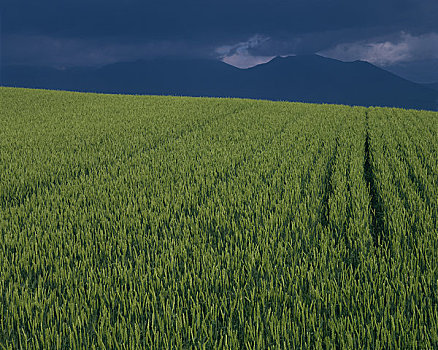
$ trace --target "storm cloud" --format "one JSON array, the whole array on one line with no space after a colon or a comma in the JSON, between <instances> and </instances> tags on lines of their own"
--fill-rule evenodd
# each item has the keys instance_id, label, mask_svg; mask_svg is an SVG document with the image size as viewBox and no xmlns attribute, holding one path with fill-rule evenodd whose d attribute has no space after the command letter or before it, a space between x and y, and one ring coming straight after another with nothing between
<instances>
[{"instance_id":1,"label":"storm cloud","mask_svg":"<svg viewBox=\"0 0 438 350\"><path fill-rule=\"evenodd\" d=\"M326 56L342 60L351 61L360 59L382 66L387 66L403 62L410 62L418 60L429 60L438 59L438 33L429 33L417 36L402 32L399 37L392 40L371 40L359 42L338 44L334 48L320 52Z\"/></svg>"},{"instance_id":2,"label":"storm cloud","mask_svg":"<svg viewBox=\"0 0 438 350\"><path fill-rule=\"evenodd\" d=\"M135 0L54 1L4 0L0 6L2 31L1 38L3 64L42 64L54 66L101 65L113 62L168 56L200 57L221 59L233 65L248 66L268 60L274 56L319 52L344 59L362 59L379 64L388 64L402 60L413 61L436 55L438 26L438 2L434 0L373 0L360 2L343 0L296 0L292 1L274 0L190 0L186 1L164 0L152 2Z\"/></svg>"}]
</instances>

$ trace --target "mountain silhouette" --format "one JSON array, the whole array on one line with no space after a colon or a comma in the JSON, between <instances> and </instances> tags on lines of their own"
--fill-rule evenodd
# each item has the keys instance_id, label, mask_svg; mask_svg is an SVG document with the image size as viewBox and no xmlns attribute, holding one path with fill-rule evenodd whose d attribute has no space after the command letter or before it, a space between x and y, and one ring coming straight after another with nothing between
<instances>
[{"instance_id":1,"label":"mountain silhouette","mask_svg":"<svg viewBox=\"0 0 438 350\"><path fill-rule=\"evenodd\" d=\"M267 63L247 69L240 69L216 60L171 59L173 58L117 63L98 68L73 68L61 70L50 68L22 66L5 66L2 72L2 85L10 86L91 92L133 94L173 95L217 97L232 97L322 103L331 103L367 106L382 106L437 110L438 100L438 92L430 86L413 83L366 62L361 61L344 62L316 55L300 55L302 56L277 57Z\"/></svg>"}]
</instances>

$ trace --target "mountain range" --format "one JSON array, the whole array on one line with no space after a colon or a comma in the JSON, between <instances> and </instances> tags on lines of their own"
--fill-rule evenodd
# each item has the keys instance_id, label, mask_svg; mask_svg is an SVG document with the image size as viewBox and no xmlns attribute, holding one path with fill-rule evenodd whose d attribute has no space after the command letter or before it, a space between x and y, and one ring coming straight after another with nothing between
<instances>
[{"instance_id":1,"label":"mountain range","mask_svg":"<svg viewBox=\"0 0 438 350\"><path fill-rule=\"evenodd\" d=\"M162 59L117 63L97 68L81 68L57 69L45 67L19 66L10 65L3 67L1 74L2 85L10 86L92 92L130 94L172 95L246 98L321 103L330 103L367 106L383 106L434 110L438 110L438 86L417 84L363 61L345 62L316 55L303 55L299 56L277 57L267 63L246 69L240 69L216 60L196 59Z\"/></svg>"}]
</instances>

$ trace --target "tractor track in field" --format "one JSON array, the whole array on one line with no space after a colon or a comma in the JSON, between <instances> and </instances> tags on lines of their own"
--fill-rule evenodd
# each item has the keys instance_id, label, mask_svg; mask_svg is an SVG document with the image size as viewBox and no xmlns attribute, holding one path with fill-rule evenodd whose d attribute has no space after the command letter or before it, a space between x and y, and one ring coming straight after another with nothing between
<instances>
[{"instance_id":1,"label":"tractor track in field","mask_svg":"<svg viewBox=\"0 0 438 350\"><path fill-rule=\"evenodd\" d=\"M323 227L328 227L330 224L330 207L329 200L332 195L333 197L334 190L332 184L332 179L335 165L338 154L339 140L339 136L336 136L334 149L330 158L326 166L325 190L322 201L323 205L322 204L321 220Z\"/></svg>"},{"instance_id":2,"label":"tractor track in field","mask_svg":"<svg viewBox=\"0 0 438 350\"><path fill-rule=\"evenodd\" d=\"M366 136L365 140L364 173L364 177L367 184L369 190L371 211L371 232L373 239L374 245L377 249L384 242L385 238L384 232L384 228L383 209L382 200L378 192L375 175L371 159L370 143L369 122L368 112L364 112L366 113Z\"/></svg>"}]
</instances>

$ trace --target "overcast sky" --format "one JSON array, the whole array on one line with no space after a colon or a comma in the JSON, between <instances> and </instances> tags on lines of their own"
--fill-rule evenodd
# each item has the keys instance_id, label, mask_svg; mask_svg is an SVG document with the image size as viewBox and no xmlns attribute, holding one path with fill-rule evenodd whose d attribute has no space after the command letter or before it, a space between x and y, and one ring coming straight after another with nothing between
<instances>
[{"instance_id":1,"label":"overcast sky","mask_svg":"<svg viewBox=\"0 0 438 350\"><path fill-rule=\"evenodd\" d=\"M1 52L3 64L34 64L58 67L83 66L98 66L115 62L169 56L205 58L215 58L240 67L247 67L266 61L275 56L314 53L347 61L361 59L389 69L400 67L411 72L423 66L422 73L414 73L414 80L438 80L438 71L434 71L438 61L438 0L372 0L362 1L340 0L295 0L291 1L269 0L179 0L142 0L86 0L2 0L0 5L1 17ZM432 67L430 73L424 69L428 64Z\"/></svg>"}]
</instances>

